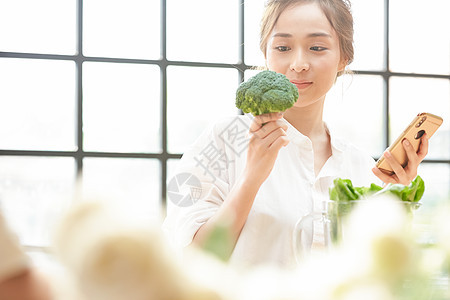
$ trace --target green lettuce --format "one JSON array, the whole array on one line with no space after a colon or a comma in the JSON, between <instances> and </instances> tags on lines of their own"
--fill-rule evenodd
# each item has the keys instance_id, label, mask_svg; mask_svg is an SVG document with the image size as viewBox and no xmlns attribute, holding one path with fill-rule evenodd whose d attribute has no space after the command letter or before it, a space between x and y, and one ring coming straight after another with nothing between
<instances>
[{"instance_id":1,"label":"green lettuce","mask_svg":"<svg viewBox=\"0 0 450 300\"><path fill-rule=\"evenodd\" d=\"M417 202L422 198L425 188L424 180L418 175L409 185L395 184L387 184L384 188L373 183L368 187L354 187L350 179L336 178L333 182L334 186L329 189L329 195L331 200L340 201L350 201L364 199L374 195L384 194L391 195L403 201Z\"/></svg>"},{"instance_id":2,"label":"green lettuce","mask_svg":"<svg viewBox=\"0 0 450 300\"><path fill-rule=\"evenodd\" d=\"M330 237L333 243L339 243L343 235L343 221L351 212L356 204L363 200L373 196L382 194L391 195L400 200L405 204L406 213L412 215L414 210L421 204L416 203L422 198L425 188L424 182L419 175L408 185L394 184L387 184L384 188L373 183L368 187L354 187L350 179L346 179L338 178L333 181L334 186L329 189L329 194L330 200L335 200L328 203L327 212L328 219L330 223Z\"/></svg>"}]
</instances>

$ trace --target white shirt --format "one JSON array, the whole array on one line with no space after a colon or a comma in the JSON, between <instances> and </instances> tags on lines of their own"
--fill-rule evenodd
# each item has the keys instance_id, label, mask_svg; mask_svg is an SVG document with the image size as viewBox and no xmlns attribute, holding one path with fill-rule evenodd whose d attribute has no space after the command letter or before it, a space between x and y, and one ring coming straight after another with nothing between
<instances>
[{"instance_id":1,"label":"white shirt","mask_svg":"<svg viewBox=\"0 0 450 300\"><path fill-rule=\"evenodd\" d=\"M295 262L292 237L295 224L302 217L315 210L320 210L319 205L323 199L328 199L328 190L336 177L351 179L355 186L367 186L379 180L370 172L375 163L372 157L348 143L337 138L330 131L332 154L316 177L314 170L314 155L311 141L285 120L288 126L287 136L291 142L280 150L274 166L269 176L259 189L250 212L229 262L246 265L273 264L283 267L292 266ZM176 247L184 247L190 244L197 230L214 215L224 201L244 169L246 162L248 139L248 131L252 118L246 115L224 119L214 124L201 135L197 140L184 154L179 163L175 177L169 180L168 189L168 208L167 215L162 228Z\"/></svg>"}]
</instances>

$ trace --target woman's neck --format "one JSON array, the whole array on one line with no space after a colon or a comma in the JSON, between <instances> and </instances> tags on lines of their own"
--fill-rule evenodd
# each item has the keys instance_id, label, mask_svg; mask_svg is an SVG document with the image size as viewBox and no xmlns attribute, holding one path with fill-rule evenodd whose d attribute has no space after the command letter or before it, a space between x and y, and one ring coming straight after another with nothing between
<instances>
[{"instance_id":1,"label":"woman's neck","mask_svg":"<svg viewBox=\"0 0 450 300\"><path fill-rule=\"evenodd\" d=\"M305 107L297 107L295 106L285 111L284 116L285 119L302 134L309 137L310 139L314 139L322 136L327 133L322 119L323 113L323 100L312 105Z\"/></svg>"}]
</instances>

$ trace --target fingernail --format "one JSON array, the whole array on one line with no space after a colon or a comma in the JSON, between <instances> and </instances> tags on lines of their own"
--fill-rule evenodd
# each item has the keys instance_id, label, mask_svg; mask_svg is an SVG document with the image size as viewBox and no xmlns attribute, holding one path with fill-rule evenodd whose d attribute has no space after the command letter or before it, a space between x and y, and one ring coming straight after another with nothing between
<instances>
[{"instance_id":1,"label":"fingernail","mask_svg":"<svg viewBox=\"0 0 450 300\"><path fill-rule=\"evenodd\" d=\"M410 144L408 140L407 139L403 139L405 140L403 141L404 145L409 146Z\"/></svg>"},{"instance_id":2,"label":"fingernail","mask_svg":"<svg viewBox=\"0 0 450 300\"><path fill-rule=\"evenodd\" d=\"M391 153L389 151L385 151L384 156L388 158L392 157L391 156Z\"/></svg>"}]
</instances>

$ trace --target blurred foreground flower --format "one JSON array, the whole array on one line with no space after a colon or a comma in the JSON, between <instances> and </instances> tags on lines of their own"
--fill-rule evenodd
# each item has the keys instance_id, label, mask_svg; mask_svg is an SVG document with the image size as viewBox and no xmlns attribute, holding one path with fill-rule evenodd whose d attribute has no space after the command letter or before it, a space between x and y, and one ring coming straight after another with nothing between
<instances>
[{"instance_id":1,"label":"blurred foreground flower","mask_svg":"<svg viewBox=\"0 0 450 300\"><path fill-rule=\"evenodd\" d=\"M362 201L354 207L342 225L343 238L335 247L326 252L303 261L295 268L287 270L268 265L249 268L224 264L223 259L224 227L216 231L203 250L193 247L186 248L182 256L175 255L158 229L134 222L109 206L99 203L85 203L72 209L60 225L55 242L57 253L64 265L71 271L79 289L84 295L86 300L163 300L167 299L226 300L383 300L448 299L441 289L436 289L433 274L442 269L447 271L450 258L450 235L449 210L442 210L442 216L436 216L436 245L425 250L416 242L411 221L411 215L402 202L383 195L378 197Z\"/></svg>"},{"instance_id":2,"label":"blurred foreground flower","mask_svg":"<svg viewBox=\"0 0 450 300\"><path fill-rule=\"evenodd\" d=\"M445 204L447 205L441 207L437 213L434 224L433 231L436 235L436 242L445 253L445 260L443 267L444 271L448 274L450 274L450 204Z\"/></svg>"},{"instance_id":3,"label":"blurred foreground flower","mask_svg":"<svg viewBox=\"0 0 450 300\"><path fill-rule=\"evenodd\" d=\"M411 211L405 207L404 202L386 195L380 195L360 202L354 205L348 215L342 222L342 239L325 255L302 262L298 270L298 281L301 286L300 291L301 299L322 300L379 299L388 300L409 299L446 299L435 289L432 276L420 267L424 257L420 246L416 243L412 225L412 218Z\"/></svg>"},{"instance_id":4,"label":"blurred foreground flower","mask_svg":"<svg viewBox=\"0 0 450 300\"><path fill-rule=\"evenodd\" d=\"M56 235L55 243L57 254L63 264L67 266L72 273L80 290L88 300L151 300L178 299L182 300L223 299L216 292L191 280L178 264L173 252L166 245L165 241L157 230L135 223L131 220L123 218L121 214L107 205L96 202L87 202L72 209L62 222Z\"/></svg>"},{"instance_id":5,"label":"blurred foreground flower","mask_svg":"<svg viewBox=\"0 0 450 300\"><path fill-rule=\"evenodd\" d=\"M346 233L345 250L361 261L360 263L367 263L367 267L374 276L381 278L386 281L391 281L395 284L407 274L414 271L413 268L417 253L415 252L414 241L411 229L411 220L407 215L402 202L388 196L381 196L372 198L355 207L354 211L348 221Z\"/></svg>"}]
</instances>

